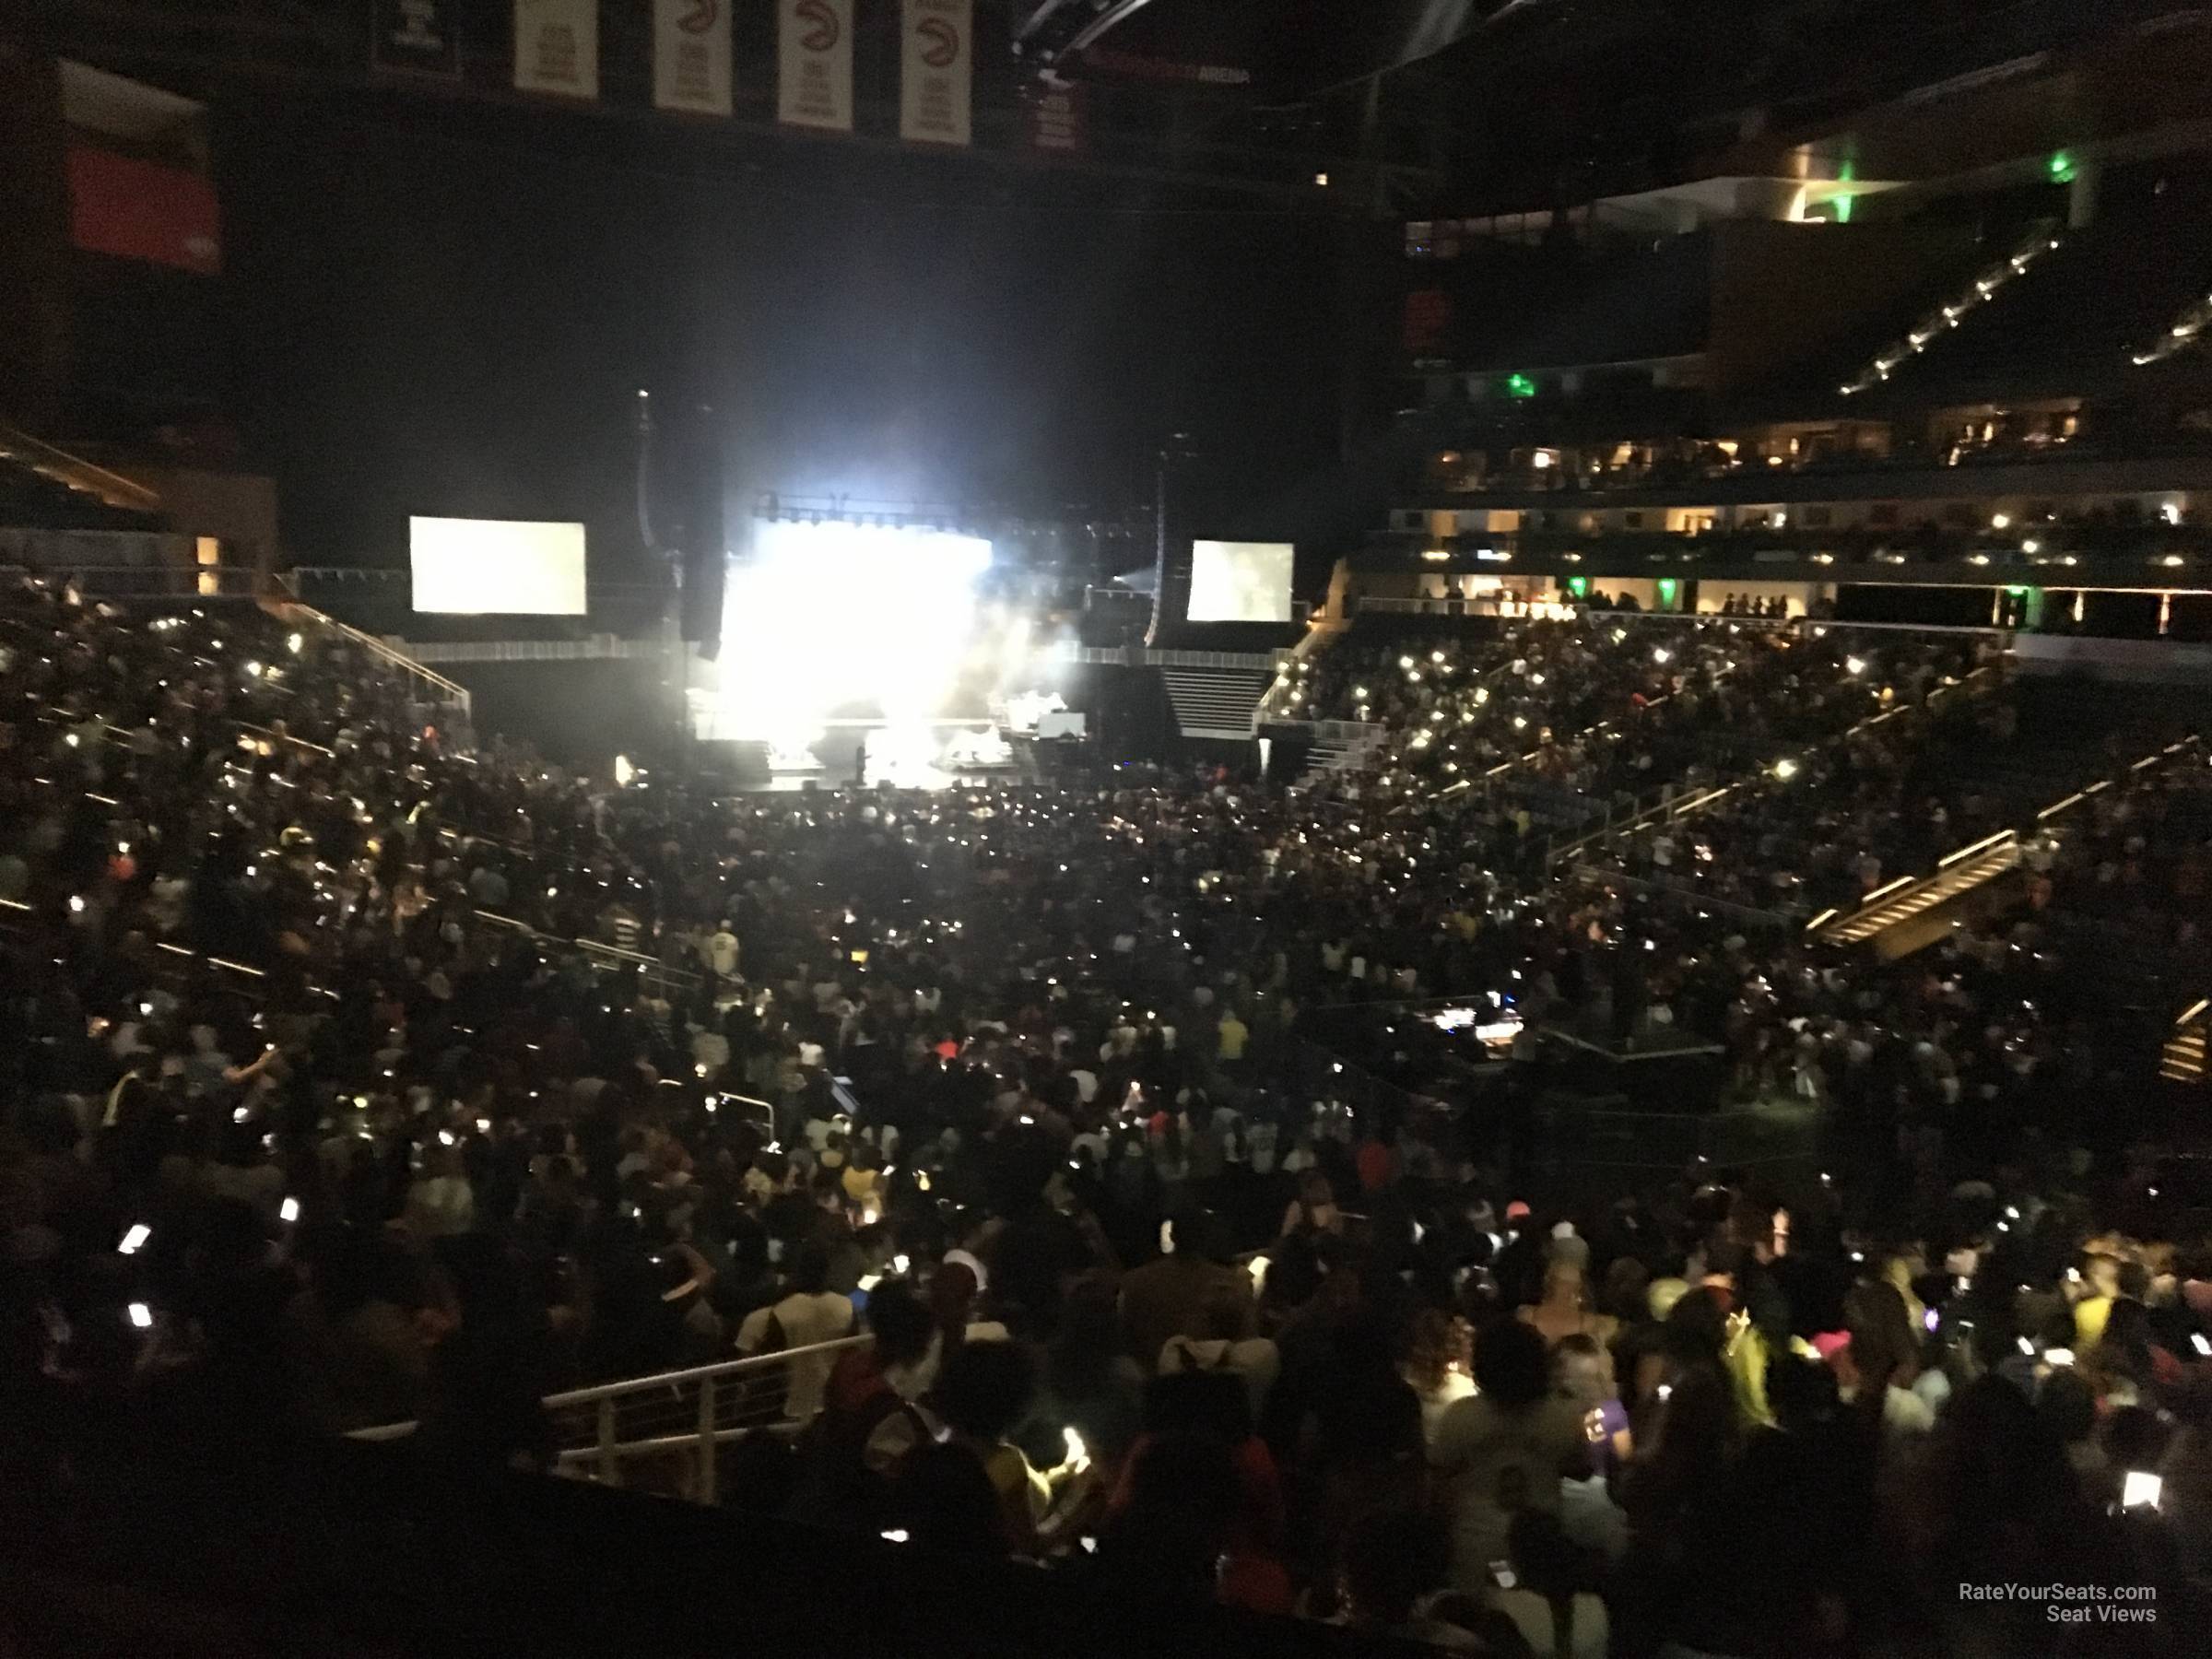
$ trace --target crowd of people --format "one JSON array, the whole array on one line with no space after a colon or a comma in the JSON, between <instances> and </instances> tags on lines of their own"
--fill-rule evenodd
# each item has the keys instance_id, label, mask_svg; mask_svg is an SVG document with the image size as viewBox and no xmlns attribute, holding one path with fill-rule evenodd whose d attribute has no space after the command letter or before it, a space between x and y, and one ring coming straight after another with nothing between
<instances>
[{"instance_id":1,"label":"crowd of people","mask_svg":"<svg viewBox=\"0 0 2212 1659\"><path fill-rule=\"evenodd\" d=\"M1601 856L1612 868L1726 902L1806 917L1820 911L1853 909L1901 876L1925 876L1940 857L2004 827L2004 805L1961 764L1968 756L1997 750L2018 738L2017 713L1999 688L1980 699L1954 696L1938 708L1911 702L1898 712L1909 724L1878 724L1789 752L1682 820L1656 819L1615 841Z\"/></svg>"},{"instance_id":2,"label":"crowd of people","mask_svg":"<svg viewBox=\"0 0 2212 1659\"><path fill-rule=\"evenodd\" d=\"M2041 1652L2049 1602L1972 1598L1970 1582L2154 1592L2146 1641L2183 1632L2212 1564L2212 1230L2180 1177L2135 1146L2151 1102L2112 1103L2142 1056L2035 911L1888 965L1750 929L1666 888L1532 871L1512 797L1453 779L1606 724L1653 785L1712 766L1716 732L1766 765L1896 706L1877 745L1831 745L1801 795L1889 812L1940 720L1927 701L1972 665L1947 642L1545 623L1488 645L1315 665L1314 706L1377 710L1403 738L1372 770L1305 793L1227 777L1118 769L1083 784L764 797L573 777L438 724L398 676L335 634L238 606L129 613L35 584L0 605L0 1099L10 1421L34 1423L57 1390L159 1395L179 1423L289 1422L336 1432L411 1422L414 1445L459 1467L555 1463L548 1394L742 1355L786 1354L754 1406L789 1430L738 1441L715 1484L722 1501L947 1553L1042 1558L1153 1597L1188 1595L1494 1653ZM1735 1093L1817 1105L1830 1169L1759 1179L1705 1168L1592 1201L1529 1192L1499 1114L1441 1088L1354 1095L1309 1034L1312 1010L1447 997L1637 1035L1673 1024L1724 1043ZM2109 888L2202 900L2201 781L2180 768L2137 776L2052 857L2047 907L2096 911ZM1763 820L1714 831L1747 869L1817 842L1862 882L1840 821ZM1548 767L1555 788L1612 791L1618 769L1589 755ZM700 1471L644 1464L633 1481L696 1490Z\"/></svg>"},{"instance_id":3,"label":"crowd of people","mask_svg":"<svg viewBox=\"0 0 2212 1659\"><path fill-rule=\"evenodd\" d=\"M1354 720L1385 728L1383 784L1471 785L1512 771L1513 784L1583 798L1594 811L1668 784L1689 785L1758 768L1762 760L1830 740L1893 707L1915 707L1973 672L1978 650L1947 638L1858 632L1826 625L1797 630L1749 626L1731 619L1663 619L1657 627L1592 614L1577 620L1527 622L1493 639L1417 647L1352 643L1289 665L1284 709L1302 718Z\"/></svg>"}]
</instances>

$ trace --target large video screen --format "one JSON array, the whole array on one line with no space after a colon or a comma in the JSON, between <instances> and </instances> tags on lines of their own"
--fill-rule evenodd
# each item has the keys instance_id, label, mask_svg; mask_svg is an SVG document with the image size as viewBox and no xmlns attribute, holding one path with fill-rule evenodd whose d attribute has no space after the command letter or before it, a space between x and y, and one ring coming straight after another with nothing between
<instances>
[{"instance_id":1,"label":"large video screen","mask_svg":"<svg viewBox=\"0 0 2212 1659\"><path fill-rule=\"evenodd\" d=\"M1192 579L1186 618L1194 622L1290 622L1293 549L1290 544L1199 540L1194 542Z\"/></svg>"},{"instance_id":2,"label":"large video screen","mask_svg":"<svg viewBox=\"0 0 2212 1659\"><path fill-rule=\"evenodd\" d=\"M410 518L410 547L414 609L417 613L582 615L587 610L584 527L581 524L430 517Z\"/></svg>"}]
</instances>

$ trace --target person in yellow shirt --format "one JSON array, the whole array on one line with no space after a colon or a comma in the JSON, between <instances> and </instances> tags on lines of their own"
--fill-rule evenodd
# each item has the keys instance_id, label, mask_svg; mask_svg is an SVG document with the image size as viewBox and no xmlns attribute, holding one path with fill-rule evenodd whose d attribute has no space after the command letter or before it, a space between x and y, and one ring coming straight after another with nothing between
<instances>
[{"instance_id":1,"label":"person in yellow shirt","mask_svg":"<svg viewBox=\"0 0 2212 1659\"><path fill-rule=\"evenodd\" d=\"M1924 1329L1924 1305L1912 1289L1915 1274L1921 1265L1916 1249L1912 1253L1892 1253L1882 1261L1880 1272L1881 1279L1898 1291L1905 1305L1909 1328L1916 1332Z\"/></svg>"},{"instance_id":2,"label":"person in yellow shirt","mask_svg":"<svg viewBox=\"0 0 2212 1659\"><path fill-rule=\"evenodd\" d=\"M2113 1300L2119 1290L2119 1260L2110 1255L2095 1254L2087 1259L2086 1293L2074 1306L2077 1354L2085 1353L2100 1343L2109 1319Z\"/></svg>"},{"instance_id":3,"label":"person in yellow shirt","mask_svg":"<svg viewBox=\"0 0 2212 1659\"><path fill-rule=\"evenodd\" d=\"M1232 1008L1225 1011L1218 1024L1218 1057L1225 1065L1238 1064L1243 1060L1250 1031Z\"/></svg>"},{"instance_id":4,"label":"person in yellow shirt","mask_svg":"<svg viewBox=\"0 0 2212 1659\"><path fill-rule=\"evenodd\" d=\"M849 1203L864 1211L880 1215L883 1207L886 1189L883 1176L877 1166L879 1160L874 1153L863 1150L857 1153L845 1167L841 1177L841 1185Z\"/></svg>"}]
</instances>

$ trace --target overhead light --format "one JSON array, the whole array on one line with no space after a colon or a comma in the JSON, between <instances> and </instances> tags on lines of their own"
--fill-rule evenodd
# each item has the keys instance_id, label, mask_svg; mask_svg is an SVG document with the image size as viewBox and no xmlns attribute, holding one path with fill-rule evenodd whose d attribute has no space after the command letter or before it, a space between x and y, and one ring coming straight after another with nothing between
<instances>
[{"instance_id":1,"label":"overhead light","mask_svg":"<svg viewBox=\"0 0 2212 1659\"><path fill-rule=\"evenodd\" d=\"M1794 777L1800 770L1799 763L1794 759L1785 757L1775 763L1773 772L1777 779L1786 782Z\"/></svg>"},{"instance_id":2,"label":"overhead light","mask_svg":"<svg viewBox=\"0 0 2212 1659\"><path fill-rule=\"evenodd\" d=\"M1325 171L1317 171L1313 176L1313 182L1316 187L1326 188L1330 182L1330 175Z\"/></svg>"},{"instance_id":3,"label":"overhead light","mask_svg":"<svg viewBox=\"0 0 2212 1659\"><path fill-rule=\"evenodd\" d=\"M1992 528L2000 531L2008 527L2011 522L2009 515L2003 512L1998 512L1992 515L1990 522Z\"/></svg>"}]
</instances>

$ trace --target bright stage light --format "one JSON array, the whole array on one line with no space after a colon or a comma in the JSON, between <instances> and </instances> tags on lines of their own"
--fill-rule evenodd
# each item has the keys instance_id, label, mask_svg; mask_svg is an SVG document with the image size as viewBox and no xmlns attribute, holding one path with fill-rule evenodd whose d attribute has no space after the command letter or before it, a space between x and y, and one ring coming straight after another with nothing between
<instances>
[{"instance_id":1,"label":"bright stage light","mask_svg":"<svg viewBox=\"0 0 2212 1659\"><path fill-rule=\"evenodd\" d=\"M819 738L832 715L844 709L901 729L935 715L970 650L979 621L974 584L991 563L990 542L982 538L924 528L763 520L755 526L754 559L731 571L725 605L718 732L725 736L771 742L788 753ZM871 776L876 775L876 758L889 732L870 737Z\"/></svg>"}]
</instances>

